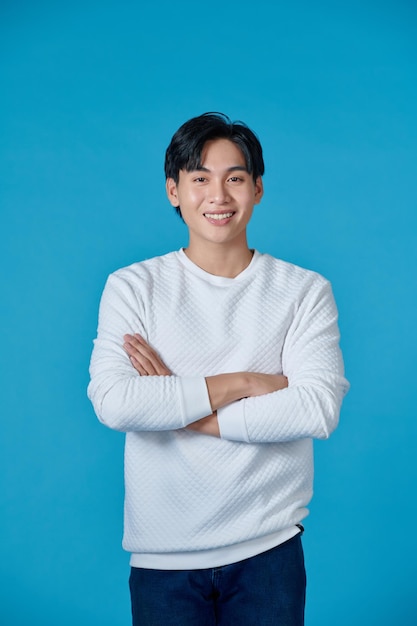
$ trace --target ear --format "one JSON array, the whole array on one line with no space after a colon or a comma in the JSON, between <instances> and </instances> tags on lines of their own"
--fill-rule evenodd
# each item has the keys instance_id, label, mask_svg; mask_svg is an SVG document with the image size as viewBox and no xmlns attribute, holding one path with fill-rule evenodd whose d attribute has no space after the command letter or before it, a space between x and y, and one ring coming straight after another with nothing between
<instances>
[{"instance_id":1,"label":"ear","mask_svg":"<svg viewBox=\"0 0 417 626\"><path fill-rule=\"evenodd\" d=\"M256 179L255 184L255 197L254 204L259 204L263 196L263 181L261 176L260 176Z\"/></svg>"},{"instance_id":2,"label":"ear","mask_svg":"<svg viewBox=\"0 0 417 626\"><path fill-rule=\"evenodd\" d=\"M166 191L168 199L172 206L176 208L179 206L179 201L178 196L177 185L174 180L173 178L167 178L166 183Z\"/></svg>"}]
</instances>

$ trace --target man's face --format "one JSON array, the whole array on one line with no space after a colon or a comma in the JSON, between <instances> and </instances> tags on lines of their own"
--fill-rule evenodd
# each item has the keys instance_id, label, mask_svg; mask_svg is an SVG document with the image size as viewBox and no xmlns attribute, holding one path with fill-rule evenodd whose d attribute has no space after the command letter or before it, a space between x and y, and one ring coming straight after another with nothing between
<instances>
[{"instance_id":1,"label":"man's face","mask_svg":"<svg viewBox=\"0 0 417 626\"><path fill-rule=\"evenodd\" d=\"M226 139L217 139L206 143L202 152L202 168L191 172L180 170L178 183L169 178L166 184L168 199L174 207L180 206L182 216L189 229L190 246L213 243L226 245L244 243L246 246L246 227L251 217L254 205L259 203L263 194L263 189L261 176L254 182L252 175L247 170L244 156L237 145Z\"/></svg>"}]
</instances>

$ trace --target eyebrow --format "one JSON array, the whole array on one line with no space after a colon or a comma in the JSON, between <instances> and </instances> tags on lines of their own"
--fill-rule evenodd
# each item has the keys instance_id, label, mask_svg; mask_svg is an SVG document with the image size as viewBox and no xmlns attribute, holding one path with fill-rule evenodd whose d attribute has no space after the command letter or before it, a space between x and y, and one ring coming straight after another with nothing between
<instances>
[{"instance_id":1,"label":"eyebrow","mask_svg":"<svg viewBox=\"0 0 417 626\"><path fill-rule=\"evenodd\" d=\"M224 171L228 172L241 171L248 173L248 169L244 166L237 165L228 168ZM203 166L197 166L193 171L200 171L210 173L209 169Z\"/></svg>"}]
</instances>

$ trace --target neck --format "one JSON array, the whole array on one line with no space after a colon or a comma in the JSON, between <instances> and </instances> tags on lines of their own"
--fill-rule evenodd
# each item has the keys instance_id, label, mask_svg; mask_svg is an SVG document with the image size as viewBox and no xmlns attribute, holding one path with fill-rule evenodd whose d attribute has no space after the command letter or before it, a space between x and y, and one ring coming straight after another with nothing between
<instances>
[{"instance_id":1,"label":"neck","mask_svg":"<svg viewBox=\"0 0 417 626\"><path fill-rule=\"evenodd\" d=\"M184 251L190 260L205 271L211 274L230 278L234 278L249 266L253 256L253 251L249 249L245 241L245 245L227 246L216 244L212 244L204 248L200 246L198 248L190 244Z\"/></svg>"}]
</instances>

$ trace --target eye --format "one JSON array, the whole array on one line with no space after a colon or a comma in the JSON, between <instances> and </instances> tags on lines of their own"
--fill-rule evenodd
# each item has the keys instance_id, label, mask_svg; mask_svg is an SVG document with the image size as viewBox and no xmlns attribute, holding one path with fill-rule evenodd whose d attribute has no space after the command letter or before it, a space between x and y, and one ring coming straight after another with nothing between
<instances>
[{"instance_id":1,"label":"eye","mask_svg":"<svg viewBox=\"0 0 417 626\"><path fill-rule=\"evenodd\" d=\"M237 176L233 176L228 179L229 181L234 183L235 182L242 182L243 180L243 178Z\"/></svg>"},{"instance_id":2,"label":"eye","mask_svg":"<svg viewBox=\"0 0 417 626\"><path fill-rule=\"evenodd\" d=\"M204 177L200 176L193 179L193 181L197 183L202 183L206 182L207 179Z\"/></svg>"}]
</instances>

